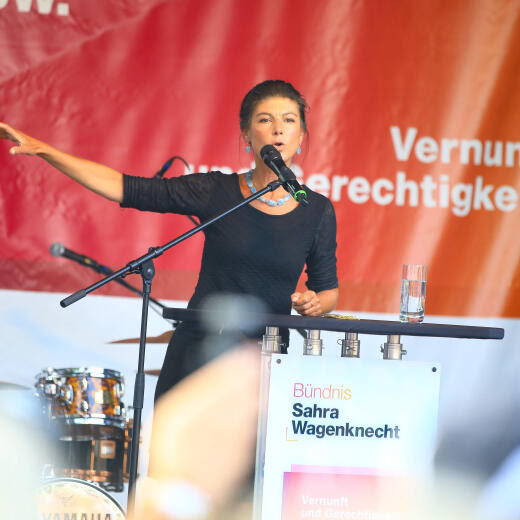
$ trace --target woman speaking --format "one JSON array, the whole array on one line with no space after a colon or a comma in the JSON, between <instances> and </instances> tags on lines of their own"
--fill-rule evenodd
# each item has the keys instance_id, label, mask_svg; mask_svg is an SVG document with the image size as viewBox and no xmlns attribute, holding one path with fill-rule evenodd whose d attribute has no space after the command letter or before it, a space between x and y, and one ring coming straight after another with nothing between
<instances>
[{"instance_id":1,"label":"woman speaking","mask_svg":"<svg viewBox=\"0 0 520 520\"><path fill-rule=\"evenodd\" d=\"M208 296L222 293L251 295L261 299L271 313L288 314L293 307L301 315L316 316L329 312L335 307L338 297L336 265L336 222L333 206L326 197L307 189L308 206L300 205L281 186L222 219L205 229L205 238L199 279L187 308L197 309ZM265 145L273 145L289 168L295 155L301 153L301 145L306 133L306 101L290 83L279 80L267 80L253 87L242 100L239 114L241 135L247 152L253 155L256 167L244 174L202 173L167 179L145 178L123 174L107 166L68 154L0 122L0 137L17 143L9 153L39 156L61 172L90 190L127 208L165 213L169 212L196 216L203 222L225 211L277 179L276 174L263 161L260 152ZM169 344L156 389L156 399L186 375L197 369L208 360L202 351L203 333L195 324L183 323L176 330ZM298 280L305 267L307 291L295 293Z\"/></svg>"}]
</instances>

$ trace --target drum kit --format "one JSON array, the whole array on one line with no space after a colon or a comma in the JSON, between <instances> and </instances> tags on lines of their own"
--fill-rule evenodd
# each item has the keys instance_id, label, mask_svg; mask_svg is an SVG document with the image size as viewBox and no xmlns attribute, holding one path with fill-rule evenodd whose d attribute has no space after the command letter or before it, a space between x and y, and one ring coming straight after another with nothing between
<instances>
[{"instance_id":1,"label":"drum kit","mask_svg":"<svg viewBox=\"0 0 520 520\"><path fill-rule=\"evenodd\" d=\"M122 492L129 475L129 458L132 433L132 419L128 419L122 398L124 394L124 379L120 373L114 370L89 367L74 368L47 368L37 374L35 383L36 395L40 400L43 413L56 440L56 457L41 470L45 482L38 492L37 506L45 518L51 512L55 515L64 506L63 514L72 515L87 512L89 519L93 512L92 508L101 507L104 514L107 504L120 514L121 508L107 492Z\"/></svg>"},{"instance_id":2,"label":"drum kit","mask_svg":"<svg viewBox=\"0 0 520 520\"><path fill-rule=\"evenodd\" d=\"M124 510L110 493L123 492L130 475L130 453L133 429L133 419L129 417L123 401L125 390L124 376L116 370L94 367L56 368L48 367L35 376L35 392L47 429L46 436L51 438L54 449L50 451L41 470L41 482L36 494L36 505L39 517L56 519L73 518L97 518L116 520L125 518ZM0 382L0 390L28 390L27 386L6 382ZM173 332L168 332L156 337L146 338L149 343L167 343ZM136 343L140 338L116 340L111 343ZM148 375L158 375L159 370L145 370Z\"/></svg>"},{"instance_id":3,"label":"drum kit","mask_svg":"<svg viewBox=\"0 0 520 520\"><path fill-rule=\"evenodd\" d=\"M124 378L120 372L106 368L81 367L77 368L46 368L36 375L35 382L36 395L40 401L42 412L55 439L56 455L42 470L43 484L38 490L36 503L39 513L45 518L83 518L82 514L87 514L86 518L109 518L113 520L125 517L123 510L110 493L122 492L130 474L130 451L133 427L133 420L127 416L127 411L122 399L125 391ZM166 333L156 338L148 338L153 342L167 342L172 333ZM132 343L139 338L132 338L112 343ZM159 370L147 370L147 374L158 375Z\"/></svg>"}]
</instances>

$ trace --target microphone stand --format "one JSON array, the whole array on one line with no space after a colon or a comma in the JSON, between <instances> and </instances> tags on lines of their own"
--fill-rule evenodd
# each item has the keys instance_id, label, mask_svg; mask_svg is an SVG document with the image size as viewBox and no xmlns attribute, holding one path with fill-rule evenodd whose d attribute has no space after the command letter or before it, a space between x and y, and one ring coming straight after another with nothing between
<instances>
[{"instance_id":1,"label":"microphone stand","mask_svg":"<svg viewBox=\"0 0 520 520\"><path fill-rule=\"evenodd\" d=\"M94 260L93 263L88 263L80 262L64 255L59 255L63 258L67 258L75 261L81 266L89 268L102 275L110 275L114 273L114 271L108 267L104 265L100 264ZM138 296L142 298L143 294L142 291L136 288L120 278L113 280ZM149 301L163 310L161 311L156 310L162 317L162 311L166 309L167 307L163 304L150 296ZM195 222L196 226L199 222ZM51 248L51 254L52 252L52 246Z\"/></svg>"},{"instance_id":2,"label":"microphone stand","mask_svg":"<svg viewBox=\"0 0 520 520\"><path fill-rule=\"evenodd\" d=\"M92 269L98 273L104 275L110 275L114 273L113 270L103 265L97 264L91 265L83 264L79 264ZM131 285L121 278L117 278L113 280L127 289L140 297L143 297L143 292L135 287ZM149 296L149 301L163 310L167 308L164 304ZM158 311L156 309L152 309Z\"/></svg>"},{"instance_id":3,"label":"microphone stand","mask_svg":"<svg viewBox=\"0 0 520 520\"><path fill-rule=\"evenodd\" d=\"M148 311L152 281L155 274L153 259L158 257L169 249L216 222L222 218L246 205L270 191L276 190L282 183L278 180L269 183L266 187L240 202L231 208L190 230L169 242L159 247L150 247L148 253L130 262L124 267L116 271L97 282L76 292L60 301L61 307L65 308L113 280L124 277L129 274L139 273L143 281L143 294L138 367L135 382L133 404L134 412L130 459L128 495L128 509L135 509L135 493L133 493L137 476L139 442L145 383L144 364Z\"/></svg>"}]
</instances>

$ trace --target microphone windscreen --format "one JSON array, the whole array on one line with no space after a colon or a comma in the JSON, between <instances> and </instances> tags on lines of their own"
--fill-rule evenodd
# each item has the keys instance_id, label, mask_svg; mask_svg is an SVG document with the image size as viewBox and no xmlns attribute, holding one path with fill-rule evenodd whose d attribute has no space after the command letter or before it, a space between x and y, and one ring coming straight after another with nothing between
<instances>
[{"instance_id":1,"label":"microphone windscreen","mask_svg":"<svg viewBox=\"0 0 520 520\"><path fill-rule=\"evenodd\" d=\"M54 242L50 247L50 252L53 256L57 257L61 257L64 253L65 249L62 243L58 242Z\"/></svg>"},{"instance_id":2,"label":"microphone windscreen","mask_svg":"<svg viewBox=\"0 0 520 520\"><path fill-rule=\"evenodd\" d=\"M272 145L266 145L260 150L260 154L262 159L266 164L269 160L271 160L275 159L279 157L281 158L281 156L276 148Z\"/></svg>"}]
</instances>

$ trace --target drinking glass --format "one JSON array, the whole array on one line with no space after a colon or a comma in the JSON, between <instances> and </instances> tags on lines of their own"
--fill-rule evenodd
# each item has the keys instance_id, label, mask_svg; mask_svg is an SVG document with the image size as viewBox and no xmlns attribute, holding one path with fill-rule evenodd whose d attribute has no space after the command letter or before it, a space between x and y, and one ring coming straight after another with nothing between
<instances>
[{"instance_id":1,"label":"drinking glass","mask_svg":"<svg viewBox=\"0 0 520 520\"><path fill-rule=\"evenodd\" d=\"M404 264L402 272L401 298L400 303L400 321L407 322L422 322L424 318L424 314L426 290L426 286L427 266L418 264Z\"/></svg>"}]
</instances>

